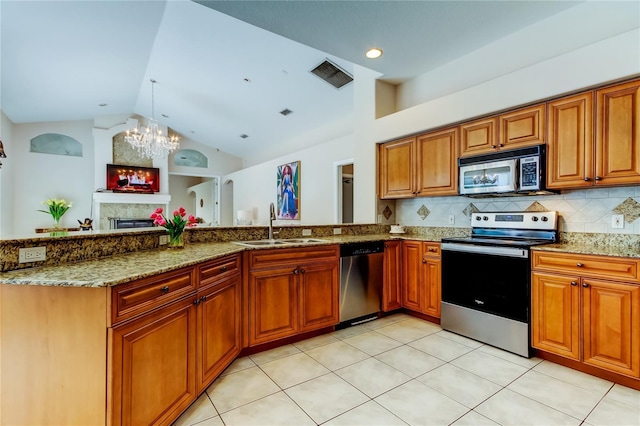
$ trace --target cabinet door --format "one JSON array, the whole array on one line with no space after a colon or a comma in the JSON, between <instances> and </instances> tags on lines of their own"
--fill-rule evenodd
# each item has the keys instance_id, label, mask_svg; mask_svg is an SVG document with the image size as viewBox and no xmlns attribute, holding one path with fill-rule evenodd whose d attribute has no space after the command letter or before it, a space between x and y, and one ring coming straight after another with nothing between
<instances>
[{"instance_id":1,"label":"cabinet door","mask_svg":"<svg viewBox=\"0 0 640 426\"><path fill-rule=\"evenodd\" d=\"M457 183L458 179L457 166L459 130L458 132L458 127L422 135L417 138L417 180L416 195L423 196L456 195L458 191Z\"/></svg>"},{"instance_id":2,"label":"cabinet door","mask_svg":"<svg viewBox=\"0 0 640 426\"><path fill-rule=\"evenodd\" d=\"M409 198L415 196L415 159L416 157L415 138L409 138L401 140L387 143L379 145L379 191L381 199Z\"/></svg>"},{"instance_id":3,"label":"cabinet door","mask_svg":"<svg viewBox=\"0 0 640 426\"><path fill-rule=\"evenodd\" d=\"M435 317L440 318L441 308L441 259L424 258L425 261L422 265L423 294L424 296L422 304L422 312L428 315Z\"/></svg>"},{"instance_id":4,"label":"cabinet door","mask_svg":"<svg viewBox=\"0 0 640 426\"><path fill-rule=\"evenodd\" d=\"M580 360L580 296L579 277L574 277L533 272L532 277L532 346L536 348L550 352L576 360Z\"/></svg>"},{"instance_id":5,"label":"cabinet door","mask_svg":"<svg viewBox=\"0 0 640 426\"><path fill-rule=\"evenodd\" d=\"M597 91L596 109L596 185L627 185L640 183L640 80L615 86Z\"/></svg>"},{"instance_id":6,"label":"cabinet door","mask_svg":"<svg viewBox=\"0 0 640 426\"><path fill-rule=\"evenodd\" d=\"M535 145L545 144L545 117L546 105L543 104L525 108L509 113L500 115L499 149L511 149Z\"/></svg>"},{"instance_id":7,"label":"cabinet door","mask_svg":"<svg viewBox=\"0 0 640 426\"><path fill-rule=\"evenodd\" d=\"M386 241L385 246L383 264L383 280L382 303L382 310L386 312L402 308L401 291L400 285L402 280L401 271L402 271L401 264L401 241Z\"/></svg>"},{"instance_id":8,"label":"cabinet door","mask_svg":"<svg viewBox=\"0 0 640 426\"><path fill-rule=\"evenodd\" d=\"M331 262L327 263L314 264L298 267L300 284L299 287L300 297L300 332L308 331L334 325L339 322L339 291L338 262Z\"/></svg>"},{"instance_id":9,"label":"cabinet door","mask_svg":"<svg viewBox=\"0 0 640 426\"><path fill-rule=\"evenodd\" d=\"M421 272L423 268L422 262L424 261L422 254L422 243L414 241L403 241L402 248L402 306L408 309L420 312L422 301L422 293Z\"/></svg>"},{"instance_id":10,"label":"cabinet door","mask_svg":"<svg viewBox=\"0 0 640 426\"><path fill-rule=\"evenodd\" d=\"M460 157L476 155L495 151L498 146L498 130L499 126L497 117L491 117L474 121L460 126Z\"/></svg>"},{"instance_id":11,"label":"cabinet door","mask_svg":"<svg viewBox=\"0 0 640 426\"><path fill-rule=\"evenodd\" d=\"M547 176L547 187L553 189L578 188L591 186L594 180L593 135L593 96L592 92L588 92L548 103Z\"/></svg>"},{"instance_id":12,"label":"cabinet door","mask_svg":"<svg viewBox=\"0 0 640 426\"><path fill-rule=\"evenodd\" d=\"M583 280L583 316L584 350L583 361L588 364L609 370L618 373L640 378L640 286L635 285L588 279Z\"/></svg>"},{"instance_id":13,"label":"cabinet door","mask_svg":"<svg viewBox=\"0 0 640 426\"><path fill-rule=\"evenodd\" d=\"M196 342L196 311L192 298L186 298L118 327L111 329L112 355L112 424L135 425L167 424L176 417L196 399L195 367Z\"/></svg>"},{"instance_id":14,"label":"cabinet door","mask_svg":"<svg viewBox=\"0 0 640 426\"><path fill-rule=\"evenodd\" d=\"M298 303L297 276L294 272L295 268L278 268L251 272L249 276L249 342L251 346L294 335L298 332Z\"/></svg>"},{"instance_id":15,"label":"cabinet door","mask_svg":"<svg viewBox=\"0 0 640 426\"><path fill-rule=\"evenodd\" d=\"M240 276L237 274L197 294L198 305L197 312L197 363L198 392L206 388L235 358L241 352L241 317Z\"/></svg>"}]
</instances>

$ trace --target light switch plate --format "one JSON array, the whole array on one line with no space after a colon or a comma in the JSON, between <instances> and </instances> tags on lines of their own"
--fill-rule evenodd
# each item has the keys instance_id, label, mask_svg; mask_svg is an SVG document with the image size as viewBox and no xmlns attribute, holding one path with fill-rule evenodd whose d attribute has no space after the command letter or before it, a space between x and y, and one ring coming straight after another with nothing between
<instances>
[{"instance_id":1,"label":"light switch plate","mask_svg":"<svg viewBox=\"0 0 640 426\"><path fill-rule=\"evenodd\" d=\"M455 214L454 216L453 214L448 216L448 224L451 225L455 224Z\"/></svg>"},{"instance_id":2,"label":"light switch plate","mask_svg":"<svg viewBox=\"0 0 640 426\"><path fill-rule=\"evenodd\" d=\"M619 229L624 228L624 215L622 214L613 214L612 217L611 227Z\"/></svg>"},{"instance_id":3,"label":"light switch plate","mask_svg":"<svg viewBox=\"0 0 640 426\"><path fill-rule=\"evenodd\" d=\"M338 235L342 234L342 232L341 228L333 228L333 233L334 235Z\"/></svg>"},{"instance_id":4,"label":"light switch plate","mask_svg":"<svg viewBox=\"0 0 640 426\"><path fill-rule=\"evenodd\" d=\"M167 245L169 242L169 235L163 235L159 236L159 245Z\"/></svg>"}]
</instances>

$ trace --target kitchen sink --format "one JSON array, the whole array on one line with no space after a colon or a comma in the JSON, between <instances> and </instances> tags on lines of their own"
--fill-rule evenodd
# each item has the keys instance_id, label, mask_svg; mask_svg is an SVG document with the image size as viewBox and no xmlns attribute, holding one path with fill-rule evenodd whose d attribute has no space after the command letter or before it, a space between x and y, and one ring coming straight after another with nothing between
<instances>
[{"instance_id":1,"label":"kitchen sink","mask_svg":"<svg viewBox=\"0 0 640 426\"><path fill-rule=\"evenodd\" d=\"M257 240L243 241L236 241L233 243L240 245L251 247L264 247L285 245L306 244L318 243L322 242L326 242L326 240L317 239L311 238L294 238L290 239Z\"/></svg>"}]
</instances>

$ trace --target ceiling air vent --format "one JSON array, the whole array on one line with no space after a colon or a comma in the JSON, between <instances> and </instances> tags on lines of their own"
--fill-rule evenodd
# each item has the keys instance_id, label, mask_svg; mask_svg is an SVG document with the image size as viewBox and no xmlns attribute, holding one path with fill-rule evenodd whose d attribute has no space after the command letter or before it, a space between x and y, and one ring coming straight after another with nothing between
<instances>
[{"instance_id":1,"label":"ceiling air vent","mask_svg":"<svg viewBox=\"0 0 640 426\"><path fill-rule=\"evenodd\" d=\"M288 109L288 108L283 109L285 110L280 111L280 114L284 116L286 116L292 113L293 111Z\"/></svg>"},{"instance_id":2,"label":"ceiling air vent","mask_svg":"<svg viewBox=\"0 0 640 426\"><path fill-rule=\"evenodd\" d=\"M316 67L310 71L312 73L319 77L336 88L340 88L354 80L353 77L348 74L343 70L333 63L326 59Z\"/></svg>"}]
</instances>

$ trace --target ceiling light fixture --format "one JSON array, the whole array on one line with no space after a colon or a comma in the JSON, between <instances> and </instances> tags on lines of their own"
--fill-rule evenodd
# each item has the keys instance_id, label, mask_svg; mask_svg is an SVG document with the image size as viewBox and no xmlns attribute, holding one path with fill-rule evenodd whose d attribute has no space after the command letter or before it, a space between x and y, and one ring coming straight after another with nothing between
<instances>
[{"instance_id":1,"label":"ceiling light fixture","mask_svg":"<svg viewBox=\"0 0 640 426\"><path fill-rule=\"evenodd\" d=\"M136 148L141 156L149 158L166 158L168 154L180 147L179 146L178 137L174 135L172 136L165 136L159 128L157 120L155 120L154 101L154 86L157 80L151 79L152 87L151 112L151 117L148 121L148 125L142 134L137 126L133 131L127 130L125 139L132 147Z\"/></svg>"},{"instance_id":2,"label":"ceiling light fixture","mask_svg":"<svg viewBox=\"0 0 640 426\"><path fill-rule=\"evenodd\" d=\"M380 57L381 55L382 57L383 52L381 49L377 48L370 48L365 54L366 57L370 59L375 59Z\"/></svg>"}]
</instances>

